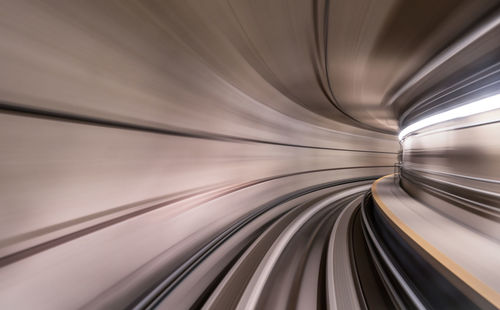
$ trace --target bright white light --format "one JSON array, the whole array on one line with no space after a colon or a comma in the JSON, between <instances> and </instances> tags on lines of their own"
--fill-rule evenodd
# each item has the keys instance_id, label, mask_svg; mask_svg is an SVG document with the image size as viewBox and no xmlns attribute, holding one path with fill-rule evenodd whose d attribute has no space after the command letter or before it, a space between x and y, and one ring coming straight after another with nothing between
<instances>
[{"instance_id":1,"label":"bright white light","mask_svg":"<svg viewBox=\"0 0 500 310\"><path fill-rule=\"evenodd\" d=\"M433 115L429 117L416 122L403 129L399 134L399 139L401 140L410 133L435 124L458 118L465 117L489 111L500 108L500 94L493 96L476 101L438 114Z\"/></svg>"}]
</instances>

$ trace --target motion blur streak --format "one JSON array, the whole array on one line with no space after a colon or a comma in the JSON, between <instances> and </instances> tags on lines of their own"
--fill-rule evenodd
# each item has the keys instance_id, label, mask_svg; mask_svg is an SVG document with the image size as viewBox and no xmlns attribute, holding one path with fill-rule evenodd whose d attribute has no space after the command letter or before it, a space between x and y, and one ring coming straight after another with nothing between
<instances>
[{"instance_id":1,"label":"motion blur streak","mask_svg":"<svg viewBox=\"0 0 500 310\"><path fill-rule=\"evenodd\" d=\"M429 117L412 124L402 130L401 131L398 136L400 140L404 138L407 135L420 129L441 123L451 120L459 118L465 118L472 115L479 114L493 110L500 109L500 95L495 95L490 97L482 99L478 101L461 106L455 108Z\"/></svg>"},{"instance_id":2,"label":"motion blur streak","mask_svg":"<svg viewBox=\"0 0 500 310\"><path fill-rule=\"evenodd\" d=\"M142 1L0 0L0 309L487 309L500 307L500 142L500 111L489 104L500 92L500 3L496 0L469 1L281 0L146 0ZM457 118L434 118L474 102L482 105Z\"/></svg>"}]
</instances>

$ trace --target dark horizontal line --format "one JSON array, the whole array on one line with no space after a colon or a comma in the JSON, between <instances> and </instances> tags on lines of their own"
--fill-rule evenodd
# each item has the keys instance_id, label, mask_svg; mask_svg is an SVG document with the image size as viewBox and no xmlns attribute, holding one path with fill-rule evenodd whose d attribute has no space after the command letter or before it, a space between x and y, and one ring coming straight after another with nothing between
<instances>
[{"instance_id":1,"label":"dark horizontal line","mask_svg":"<svg viewBox=\"0 0 500 310\"><path fill-rule=\"evenodd\" d=\"M201 195L201 191L200 193L186 195L172 199L126 214L95 224L53 239L13 253L0 258L0 268L13 263L60 245L113 225L167 206L193 196ZM345 167L311 170L279 175L263 178L233 186L216 194L212 197L208 197L202 200L198 204L206 203L212 200L237 191L246 188L269 181L282 178L304 174L329 171L354 169L369 168L385 168L393 166L360 166L358 167Z\"/></svg>"},{"instance_id":2,"label":"dark horizontal line","mask_svg":"<svg viewBox=\"0 0 500 310\"><path fill-rule=\"evenodd\" d=\"M227 135L217 134L201 131L176 128L168 128L144 125L96 117L88 116L65 112L51 110L47 110L15 104L10 102L0 101L0 113L5 113L14 114L32 117L51 119L61 121L79 123L89 125L99 126L152 133L166 135L200 139L233 142L247 142L301 148L354 152L370 153L396 154L396 152L376 151L338 148L320 147L276 142L264 140L238 137Z\"/></svg>"}]
</instances>

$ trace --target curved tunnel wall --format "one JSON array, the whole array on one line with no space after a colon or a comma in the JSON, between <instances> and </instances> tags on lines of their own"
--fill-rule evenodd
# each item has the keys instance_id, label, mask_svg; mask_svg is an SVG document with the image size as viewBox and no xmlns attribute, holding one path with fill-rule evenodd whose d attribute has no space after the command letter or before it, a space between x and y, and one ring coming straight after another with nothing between
<instances>
[{"instance_id":1,"label":"curved tunnel wall","mask_svg":"<svg viewBox=\"0 0 500 310\"><path fill-rule=\"evenodd\" d=\"M2 1L0 15L0 308L39 309L194 309L363 308L439 308L452 305L491 308L500 305L498 276L499 197L499 111L444 122L412 133L399 143L395 135L398 122L402 128L427 116L498 93L500 25L498 1L383 2L357 1L90 1ZM393 176L398 150L402 156L400 173Z\"/></svg>"},{"instance_id":2,"label":"curved tunnel wall","mask_svg":"<svg viewBox=\"0 0 500 310\"><path fill-rule=\"evenodd\" d=\"M406 138L403 143L402 185L411 195L429 205L433 206L457 221L462 223L496 239L499 232L497 225L499 219L497 209L500 190L498 176L500 146L497 137L499 130L498 120L500 115L497 111L487 113L447 122L428 128Z\"/></svg>"},{"instance_id":3,"label":"curved tunnel wall","mask_svg":"<svg viewBox=\"0 0 500 310\"><path fill-rule=\"evenodd\" d=\"M303 90L294 88L294 82L280 80L280 76L309 76L314 82L314 72L295 68L293 58L285 63L266 57L265 44L251 45L243 31L227 31L240 28L231 17L212 20L210 26L203 21L214 16L194 14L192 20L179 18L181 12L193 9L179 3L169 8L85 2L76 7L65 2L39 3L19 1L1 4L0 55L2 62L0 93L1 186L0 191L0 292L2 305L15 304L22 308L64 308L129 302L144 284L156 281L158 268L172 268L232 222L278 196L322 183L353 178L371 178L392 172L398 146L395 136L360 129L315 114L298 104L296 96L312 99L308 86ZM27 291L37 291L28 299L21 297ZM21 11L26 22L17 22ZM154 14L160 12L166 17L160 20ZM293 90L291 95L280 83Z\"/></svg>"}]
</instances>

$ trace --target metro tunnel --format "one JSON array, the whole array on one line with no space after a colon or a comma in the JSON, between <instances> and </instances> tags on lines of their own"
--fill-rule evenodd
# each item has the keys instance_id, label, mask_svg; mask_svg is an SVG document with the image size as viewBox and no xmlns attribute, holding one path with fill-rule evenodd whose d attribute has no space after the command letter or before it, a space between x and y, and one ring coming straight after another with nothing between
<instances>
[{"instance_id":1,"label":"metro tunnel","mask_svg":"<svg viewBox=\"0 0 500 310\"><path fill-rule=\"evenodd\" d=\"M500 309L500 0L293 0L1 0L0 13L0 309L340 309Z\"/></svg>"}]
</instances>

